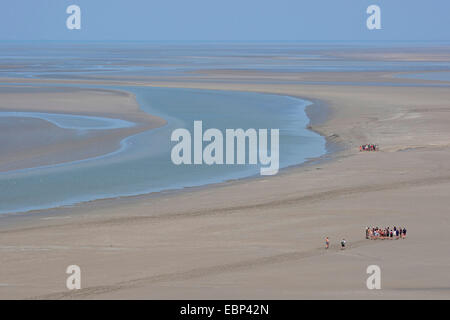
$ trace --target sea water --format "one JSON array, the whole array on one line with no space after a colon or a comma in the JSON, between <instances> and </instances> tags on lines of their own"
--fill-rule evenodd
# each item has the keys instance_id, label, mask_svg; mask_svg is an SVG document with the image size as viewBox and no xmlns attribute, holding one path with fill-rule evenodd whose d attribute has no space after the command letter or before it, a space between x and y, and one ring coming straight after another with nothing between
<instances>
[{"instance_id":1,"label":"sea water","mask_svg":"<svg viewBox=\"0 0 450 320\"><path fill-rule=\"evenodd\" d=\"M142 110L167 120L167 124L162 127L144 132L124 139L119 150L102 156L84 160L0 173L0 213L19 212L63 206L98 199L135 195L209 184L258 175L260 167L256 165L176 165L172 163L170 155L171 149L175 143L170 140L171 132L178 128L186 128L192 132L194 120L202 120L204 128L216 128L220 130L241 128L245 130L250 128L261 129L280 129L280 168L300 164L309 159L318 157L326 153L325 138L307 129L309 121L304 109L310 102L296 98L277 95L255 93L144 87L119 87L135 94ZM125 122L77 117L75 125L73 115L31 114L23 113L22 117L33 116L64 126L72 125L87 131L92 125L97 130L107 130L113 127L130 125Z\"/></svg>"},{"instance_id":2,"label":"sea water","mask_svg":"<svg viewBox=\"0 0 450 320\"><path fill-rule=\"evenodd\" d=\"M177 128L186 128L192 130L193 121L202 120L205 128L280 129L280 166L285 167L302 163L311 158L319 157L325 153L325 139L317 134L306 129L309 120L305 113L306 100L268 94L141 87L119 87L135 93L143 111L162 117L168 121L166 126L124 139L117 150L108 154L89 159L0 173L0 213L25 211L73 204L96 199L140 194L207 184L257 175L260 167L247 165L175 166L170 160L170 133ZM210 70L224 69L281 72L388 71L446 71L438 77L447 77L450 66L449 61L378 61L335 58L326 53L342 50L367 49L368 44L346 43L342 44L322 43L153 43L127 42L80 43L64 42L12 42L0 42L0 65L9 66L0 70L0 77L71 79L107 79L137 81L177 78L190 81ZM46 114L22 114L23 117L35 116L60 126L75 126L79 130L107 130L119 126L129 126L126 122ZM38 87L26 88L39 91L45 89L41 83ZM425 75L433 80L437 73ZM386 43L385 47L396 47L391 43ZM413 43L398 46L417 46ZM258 81L273 82L263 78ZM382 44L376 43L373 49ZM15 90L9 86L6 90Z\"/></svg>"}]
</instances>

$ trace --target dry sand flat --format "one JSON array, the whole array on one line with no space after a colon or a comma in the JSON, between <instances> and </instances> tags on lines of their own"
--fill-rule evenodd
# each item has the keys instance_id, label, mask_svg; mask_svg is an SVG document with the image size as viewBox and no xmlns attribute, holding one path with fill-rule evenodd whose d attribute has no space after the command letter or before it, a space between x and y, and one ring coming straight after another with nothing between
<instances>
[{"instance_id":1,"label":"dry sand flat","mask_svg":"<svg viewBox=\"0 0 450 320\"><path fill-rule=\"evenodd\" d=\"M294 95L312 99L318 103L327 103L333 112L325 123L316 123L312 128L348 147L331 160L285 170L275 177L262 177L180 192L166 192L156 195L96 201L74 207L35 213L35 217L17 225L0 226L0 298L72 298L89 299L112 298L221 298L225 299L266 298L433 298L450 299L450 256L448 252L450 218L448 212L450 205L450 147L450 90L446 88L291 85L176 83L181 87L255 91ZM366 225L400 225L408 227L408 239L393 241L371 241L363 239ZM82 290L69 292L65 287L65 268L72 263L82 268ZM382 290L367 290L366 285L366 267L372 264L380 265L382 272ZM375 153L358 153L357 144L379 142L382 151ZM347 239L349 248L343 251L338 249L338 242L343 236ZM327 252L323 249L325 236L330 237L332 246ZM173 82L153 85L176 86Z\"/></svg>"}]
</instances>

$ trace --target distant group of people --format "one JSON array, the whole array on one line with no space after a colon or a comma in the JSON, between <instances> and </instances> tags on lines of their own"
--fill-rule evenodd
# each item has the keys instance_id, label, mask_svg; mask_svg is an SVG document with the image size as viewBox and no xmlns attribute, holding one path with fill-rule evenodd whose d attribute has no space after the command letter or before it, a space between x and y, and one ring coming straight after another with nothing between
<instances>
[{"instance_id":1,"label":"distant group of people","mask_svg":"<svg viewBox=\"0 0 450 320\"><path fill-rule=\"evenodd\" d=\"M374 144L367 144L365 145L361 145L360 147L360 151L378 151L378 146Z\"/></svg>"},{"instance_id":2,"label":"distant group of people","mask_svg":"<svg viewBox=\"0 0 450 320\"><path fill-rule=\"evenodd\" d=\"M401 227L397 228L395 225L393 228L387 227L383 229L382 228L374 227L367 227L366 230L366 239L374 240L377 239L404 239L406 236L407 231L405 227Z\"/></svg>"}]
</instances>

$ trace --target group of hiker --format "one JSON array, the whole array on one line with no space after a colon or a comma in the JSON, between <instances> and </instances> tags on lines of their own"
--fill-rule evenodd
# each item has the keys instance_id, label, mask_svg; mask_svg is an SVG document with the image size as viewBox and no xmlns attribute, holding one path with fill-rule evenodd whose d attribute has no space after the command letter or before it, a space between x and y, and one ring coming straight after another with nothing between
<instances>
[{"instance_id":1,"label":"group of hiker","mask_svg":"<svg viewBox=\"0 0 450 320\"><path fill-rule=\"evenodd\" d=\"M367 144L365 145L361 145L360 147L360 151L378 151L378 145L372 144Z\"/></svg>"},{"instance_id":2,"label":"group of hiker","mask_svg":"<svg viewBox=\"0 0 450 320\"><path fill-rule=\"evenodd\" d=\"M366 239L374 240L379 239L404 239L406 236L407 231L405 227L401 227L397 228L395 225L393 228L387 227L383 229L376 227L367 227L366 230Z\"/></svg>"}]
</instances>

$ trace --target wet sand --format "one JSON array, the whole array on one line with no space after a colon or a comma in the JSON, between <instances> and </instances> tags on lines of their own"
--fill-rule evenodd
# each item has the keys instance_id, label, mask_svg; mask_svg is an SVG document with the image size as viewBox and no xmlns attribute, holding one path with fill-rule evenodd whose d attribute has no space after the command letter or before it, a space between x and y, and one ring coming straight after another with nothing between
<instances>
[{"instance_id":1,"label":"wet sand","mask_svg":"<svg viewBox=\"0 0 450 320\"><path fill-rule=\"evenodd\" d=\"M140 110L134 96L128 92L113 90L46 87L37 87L25 86L11 87L7 86L0 86L0 111L20 111L83 115L88 116L99 116L109 118L126 120L135 123L134 127L103 130L94 130L81 134L75 130L61 128L45 120L30 118L0 118L0 145L2 152L0 159L0 172L55 164L85 159L112 152L120 147L120 141L127 137L137 133L159 127L165 124L165 120L148 114Z\"/></svg>"},{"instance_id":2,"label":"wet sand","mask_svg":"<svg viewBox=\"0 0 450 320\"><path fill-rule=\"evenodd\" d=\"M152 82L147 85L266 92L305 97L332 110L326 119L313 119L312 128L344 148L330 159L284 170L275 177L260 177L178 192L166 192L145 196L95 201L77 206L32 213L29 219L23 218L0 226L0 298L79 299L184 299L297 299L301 298L358 299L385 299L450 298L450 257L448 253L450 219L448 209L450 205L450 126L450 92L448 88L329 85L239 84L216 82L183 82ZM404 240L364 240L365 226L406 226L409 236ZM82 271L82 291L68 291L65 287L67 265L78 264ZM382 290L367 290L366 285L366 267L373 264L379 265L382 272ZM359 153L358 144L379 143L381 152ZM339 239L347 238L348 248L342 251L338 247ZM327 251L323 248L326 235L331 239L331 248Z\"/></svg>"}]
</instances>

